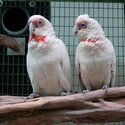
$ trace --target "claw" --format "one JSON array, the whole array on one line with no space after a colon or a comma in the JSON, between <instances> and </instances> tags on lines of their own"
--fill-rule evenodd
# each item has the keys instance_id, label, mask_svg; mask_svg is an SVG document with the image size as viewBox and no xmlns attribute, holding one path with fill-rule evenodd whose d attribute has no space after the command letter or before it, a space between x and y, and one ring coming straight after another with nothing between
<instances>
[{"instance_id":1,"label":"claw","mask_svg":"<svg viewBox=\"0 0 125 125\"><path fill-rule=\"evenodd\" d=\"M105 91L105 94L109 93L108 92L108 87L109 86L105 85L101 88Z\"/></svg>"},{"instance_id":2,"label":"claw","mask_svg":"<svg viewBox=\"0 0 125 125\"><path fill-rule=\"evenodd\" d=\"M83 94L85 94L90 91L88 90L83 90Z\"/></svg>"},{"instance_id":3,"label":"claw","mask_svg":"<svg viewBox=\"0 0 125 125\"><path fill-rule=\"evenodd\" d=\"M61 96L65 96L73 94L70 92L63 92L62 91Z\"/></svg>"},{"instance_id":4,"label":"claw","mask_svg":"<svg viewBox=\"0 0 125 125\"><path fill-rule=\"evenodd\" d=\"M23 100L26 101L26 100L36 98L40 96L38 93L34 92L32 93L27 97Z\"/></svg>"}]
</instances>

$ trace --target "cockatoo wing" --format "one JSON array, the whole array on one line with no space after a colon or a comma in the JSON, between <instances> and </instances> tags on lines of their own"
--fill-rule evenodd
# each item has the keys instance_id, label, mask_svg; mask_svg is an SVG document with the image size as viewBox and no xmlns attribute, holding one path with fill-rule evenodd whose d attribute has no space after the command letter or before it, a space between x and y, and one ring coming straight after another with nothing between
<instances>
[{"instance_id":1,"label":"cockatoo wing","mask_svg":"<svg viewBox=\"0 0 125 125\"><path fill-rule=\"evenodd\" d=\"M111 66L111 79L109 87L113 87L115 82L115 78L116 70L116 58L115 55Z\"/></svg>"},{"instance_id":2,"label":"cockatoo wing","mask_svg":"<svg viewBox=\"0 0 125 125\"><path fill-rule=\"evenodd\" d=\"M84 84L82 79L83 79L81 75L81 68L79 59L79 55L78 54L80 53L76 52L79 50L76 50L75 61L76 70L79 78L81 88L82 92L85 88ZM78 49L78 48L77 47L77 49Z\"/></svg>"},{"instance_id":3,"label":"cockatoo wing","mask_svg":"<svg viewBox=\"0 0 125 125\"><path fill-rule=\"evenodd\" d=\"M106 54L105 58L107 58L107 60L109 63L110 72L111 72L110 76L110 80L108 86L110 87L114 86L115 79L116 69L116 57L114 48L112 43L109 39L105 38L105 44L106 42L105 47L105 54Z\"/></svg>"},{"instance_id":4,"label":"cockatoo wing","mask_svg":"<svg viewBox=\"0 0 125 125\"><path fill-rule=\"evenodd\" d=\"M64 89L66 88L70 88L71 80L71 66L69 57L68 52L65 45L62 40L58 39L57 38L59 46L59 47L58 51L59 49L58 53L60 54L61 58L61 60L60 65L65 78L65 79L69 80L68 81L62 84Z\"/></svg>"}]
</instances>

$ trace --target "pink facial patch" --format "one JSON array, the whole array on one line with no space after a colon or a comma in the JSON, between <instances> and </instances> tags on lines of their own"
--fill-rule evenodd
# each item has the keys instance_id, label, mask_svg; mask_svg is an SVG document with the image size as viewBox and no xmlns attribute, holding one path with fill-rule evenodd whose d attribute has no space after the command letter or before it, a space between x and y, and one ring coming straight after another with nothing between
<instances>
[{"instance_id":1,"label":"pink facial patch","mask_svg":"<svg viewBox=\"0 0 125 125\"><path fill-rule=\"evenodd\" d=\"M37 27L39 26L39 22L40 21L36 20L34 21L33 22L34 26Z\"/></svg>"},{"instance_id":2,"label":"pink facial patch","mask_svg":"<svg viewBox=\"0 0 125 125\"><path fill-rule=\"evenodd\" d=\"M79 29L81 22L77 22L77 24L76 24Z\"/></svg>"}]
</instances>

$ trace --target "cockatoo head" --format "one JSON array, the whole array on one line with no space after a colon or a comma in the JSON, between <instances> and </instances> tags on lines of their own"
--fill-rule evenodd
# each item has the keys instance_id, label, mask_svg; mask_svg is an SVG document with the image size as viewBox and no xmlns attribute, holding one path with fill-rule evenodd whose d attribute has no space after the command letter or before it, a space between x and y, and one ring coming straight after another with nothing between
<instances>
[{"instance_id":1,"label":"cockatoo head","mask_svg":"<svg viewBox=\"0 0 125 125\"><path fill-rule=\"evenodd\" d=\"M100 25L95 19L91 18L89 18L89 15L85 14L78 16L76 20L75 25L73 29L73 33L76 37L77 35L80 40L90 39L97 36L104 35L104 33Z\"/></svg>"},{"instance_id":2,"label":"cockatoo head","mask_svg":"<svg viewBox=\"0 0 125 125\"><path fill-rule=\"evenodd\" d=\"M29 26L29 30L30 36L34 35L35 36L44 36L51 35L55 35L55 32L51 23L44 17L40 15L34 15L30 17L28 21Z\"/></svg>"}]
</instances>

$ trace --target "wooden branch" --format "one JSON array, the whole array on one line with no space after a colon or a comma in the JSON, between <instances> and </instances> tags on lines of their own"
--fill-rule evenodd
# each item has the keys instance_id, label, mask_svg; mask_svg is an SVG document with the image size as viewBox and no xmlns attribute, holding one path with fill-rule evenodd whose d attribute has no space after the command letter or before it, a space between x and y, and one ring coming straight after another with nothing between
<instances>
[{"instance_id":1,"label":"wooden branch","mask_svg":"<svg viewBox=\"0 0 125 125\"><path fill-rule=\"evenodd\" d=\"M18 42L14 39L5 35L1 34L0 35L0 46L7 47L8 47L14 50L15 51L19 51L20 50L20 46Z\"/></svg>"},{"instance_id":2,"label":"wooden branch","mask_svg":"<svg viewBox=\"0 0 125 125\"><path fill-rule=\"evenodd\" d=\"M113 87L115 88L110 88L108 89L108 93L106 96L103 90L98 90L89 92L85 94L81 93L71 95L67 96L45 97L41 97L30 100L24 102L24 97L8 96L0 96L0 123L8 125L27 125L27 123L31 125L39 125L43 124L44 125L48 125L61 122L67 122L71 121L78 124L79 123L99 123L120 121L125 120L125 87Z\"/></svg>"}]
</instances>

